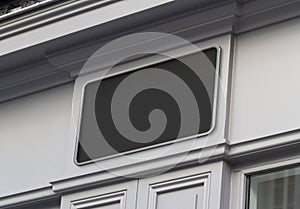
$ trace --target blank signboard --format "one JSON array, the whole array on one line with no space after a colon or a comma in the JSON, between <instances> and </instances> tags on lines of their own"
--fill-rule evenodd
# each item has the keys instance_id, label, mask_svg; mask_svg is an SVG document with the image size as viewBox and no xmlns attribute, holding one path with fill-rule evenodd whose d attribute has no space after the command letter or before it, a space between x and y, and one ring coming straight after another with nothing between
<instances>
[{"instance_id":1,"label":"blank signboard","mask_svg":"<svg viewBox=\"0 0 300 209\"><path fill-rule=\"evenodd\" d=\"M84 88L83 101L80 120L80 130L78 134L75 162L82 164L103 158L138 151L136 150L151 148L162 144L171 143L176 139L180 139L184 137L198 135L207 134L213 129L215 100L217 79L217 69L219 53L219 49L215 47L176 58L168 58L156 63L133 69L126 69L122 72L116 73L88 83Z\"/></svg>"}]
</instances>

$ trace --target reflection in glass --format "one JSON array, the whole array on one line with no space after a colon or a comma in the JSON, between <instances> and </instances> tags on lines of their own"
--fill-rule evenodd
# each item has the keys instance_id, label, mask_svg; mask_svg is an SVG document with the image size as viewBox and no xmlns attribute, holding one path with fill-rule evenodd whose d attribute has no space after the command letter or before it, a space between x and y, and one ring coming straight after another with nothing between
<instances>
[{"instance_id":1,"label":"reflection in glass","mask_svg":"<svg viewBox=\"0 0 300 209\"><path fill-rule=\"evenodd\" d=\"M250 188L249 209L300 209L300 167L296 168L288 169L281 171L265 174L255 175L250 178Z\"/></svg>"}]
</instances>

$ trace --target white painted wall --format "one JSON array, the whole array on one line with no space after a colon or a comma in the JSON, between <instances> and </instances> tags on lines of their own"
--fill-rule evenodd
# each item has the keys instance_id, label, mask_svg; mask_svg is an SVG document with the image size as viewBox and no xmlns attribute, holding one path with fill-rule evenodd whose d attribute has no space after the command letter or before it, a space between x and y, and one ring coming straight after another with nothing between
<instances>
[{"instance_id":1,"label":"white painted wall","mask_svg":"<svg viewBox=\"0 0 300 209\"><path fill-rule=\"evenodd\" d=\"M7 102L0 105L0 163L1 167L0 176L0 197L13 193L17 193L42 187L49 185L48 183L62 174L64 169L62 161L65 157L66 141L68 134L73 87L72 83L63 86Z\"/></svg>"},{"instance_id":2,"label":"white painted wall","mask_svg":"<svg viewBox=\"0 0 300 209\"><path fill-rule=\"evenodd\" d=\"M231 131L230 138L232 143L244 141L251 139L275 134L299 128L300 126L300 99L299 95L300 83L300 54L298 51L300 48L300 18L244 34L238 36L236 44L236 50L234 74L233 93L231 112Z\"/></svg>"},{"instance_id":3,"label":"white painted wall","mask_svg":"<svg viewBox=\"0 0 300 209\"><path fill-rule=\"evenodd\" d=\"M75 91L73 83L60 87L38 93L0 104L0 163L1 167L0 178L0 197L44 187L49 186L51 182L98 171L105 169L97 164L91 164L83 166L78 166L74 164L74 157L76 141L76 133L74 125L70 120L77 120L76 116L79 112L80 97L81 91ZM221 80L219 80L219 85L222 90L220 94L218 109L218 119L215 130L207 139L208 143L214 143L220 139L220 143L224 139L223 132L225 116L225 99L229 62L230 35L215 38L198 44L199 48L208 48L215 44L219 45L222 49L221 70ZM116 166L129 162L123 162L122 159L115 158L107 161L104 165L110 164ZM151 150L144 154L156 155L157 150ZM114 177L115 173L107 173L107 175Z\"/></svg>"},{"instance_id":4,"label":"white painted wall","mask_svg":"<svg viewBox=\"0 0 300 209\"><path fill-rule=\"evenodd\" d=\"M300 127L300 101L298 94L300 87L300 61L297 50L300 46L300 18L237 36L234 66L233 91L231 107L230 142L236 143L255 138L295 129ZM91 165L80 167L76 166L73 162L75 143L74 128L70 124L72 104L73 84L63 86L0 104L0 162L1 166L0 179L0 196L6 196L10 194L31 190L49 185L49 182L97 171L99 167ZM218 43L222 49L221 76L227 77L229 62L229 54L230 36L224 36L198 44L204 46Z\"/></svg>"}]
</instances>

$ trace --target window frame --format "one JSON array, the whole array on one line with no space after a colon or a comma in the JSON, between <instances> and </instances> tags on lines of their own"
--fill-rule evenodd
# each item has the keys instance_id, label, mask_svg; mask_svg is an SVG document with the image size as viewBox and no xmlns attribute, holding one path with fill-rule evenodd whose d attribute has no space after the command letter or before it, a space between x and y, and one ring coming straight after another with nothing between
<instances>
[{"instance_id":1,"label":"window frame","mask_svg":"<svg viewBox=\"0 0 300 209\"><path fill-rule=\"evenodd\" d=\"M269 173L278 171L291 168L296 167L300 165L300 160L299 156L289 159L285 159L281 161L267 162L259 165L245 166L238 167L233 169L231 179L231 184L230 207L232 209L249 209L249 200L250 194L249 190L250 186L250 177L253 175Z\"/></svg>"}]
</instances>

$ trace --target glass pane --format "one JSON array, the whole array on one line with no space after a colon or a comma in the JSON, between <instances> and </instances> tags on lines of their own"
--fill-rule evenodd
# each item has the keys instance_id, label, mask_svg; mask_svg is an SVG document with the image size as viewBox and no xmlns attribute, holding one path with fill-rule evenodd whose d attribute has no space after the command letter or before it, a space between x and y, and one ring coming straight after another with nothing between
<instances>
[{"instance_id":1,"label":"glass pane","mask_svg":"<svg viewBox=\"0 0 300 209\"><path fill-rule=\"evenodd\" d=\"M300 209L300 167L295 167L297 168L288 169L276 172L265 174L255 175L250 178L250 192L249 203L249 209Z\"/></svg>"}]
</instances>

